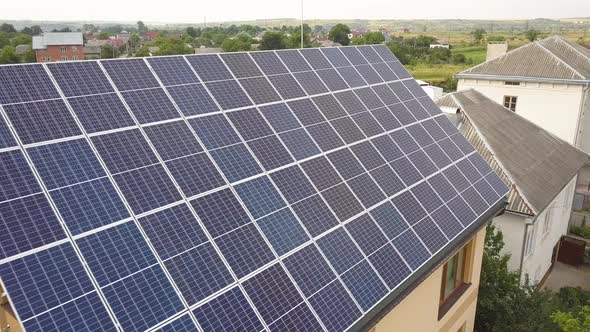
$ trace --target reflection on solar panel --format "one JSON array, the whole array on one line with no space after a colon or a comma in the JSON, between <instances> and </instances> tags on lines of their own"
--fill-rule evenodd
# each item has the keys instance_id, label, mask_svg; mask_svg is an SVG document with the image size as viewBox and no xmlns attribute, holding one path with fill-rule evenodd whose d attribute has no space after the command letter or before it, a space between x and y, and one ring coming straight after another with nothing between
<instances>
[{"instance_id":1,"label":"reflection on solar panel","mask_svg":"<svg viewBox=\"0 0 590 332\"><path fill-rule=\"evenodd\" d=\"M453 249L452 241L475 230L498 206L508 190L435 106L385 46L371 46L46 64L0 66L0 278L25 329L34 330L269 331L345 331L375 311L376 305L426 271L429 263Z\"/></svg>"}]
</instances>

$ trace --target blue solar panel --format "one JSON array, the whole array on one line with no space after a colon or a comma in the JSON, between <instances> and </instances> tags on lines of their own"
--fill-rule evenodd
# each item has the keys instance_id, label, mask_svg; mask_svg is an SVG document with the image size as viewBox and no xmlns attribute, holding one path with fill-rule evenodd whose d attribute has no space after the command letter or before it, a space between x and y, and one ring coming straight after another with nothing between
<instances>
[{"instance_id":1,"label":"blue solar panel","mask_svg":"<svg viewBox=\"0 0 590 332\"><path fill-rule=\"evenodd\" d=\"M264 320L267 324L276 320L296 306L304 301L291 281L283 268L279 264L275 264L244 282L243 287Z\"/></svg>"},{"instance_id":2,"label":"blue solar panel","mask_svg":"<svg viewBox=\"0 0 590 332\"><path fill-rule=\"evenodd\" d=\"M213 81L232 79L233 77L230 72L221 60L218 55L214 54L207 54L209 55L195 56L186 56L186 58L191 65L200 77L204 82Z\"/></svg>"},{"instance_id":3,"label":"blue solar panel","mask_svg":"<svg viewBox=\"0 0 590 332\"><path fill-rule=\"evenodd\" d=\"M184 308L180 299L160 266L155 266L141 271L104 288L103 291L105 296L122 328L126 330L144 330L157 324L173 315Z\"/></svg>"},{"instance_id":4,"label":"blue solar panel","mask_svg":"<svg viewBox=\"0 0 590 332\"><path fill-rule=\"evenodd\" d=\"M285 208L258 220L257 223L275 251L276 251L278 255L283 255L301 245L309 240L309 238L305 232L304 228L300 225L294 214L287 208Z\"/></svg>"},{"instance_id":5,"label":"blue solar panel","mask_svg":"<svg viewBox=\"0 0 590 332\"><path fill-rule=\"evenodd\" d=\"M199 217L210 234L214 237L220 236L237 228L249 223L251 220L242 206L230 189L224 189L196 199L192 201L192 205L195 209Z\"/></svg>"},{"instance_id":6,"label":"blue solar panel","mask_svg":"<svg viewBox=\"0 0 590 332\"><path fill-rule=\"evenodd\" d=\"M124 61L118 60L99 61L105 69L116 86L120 91L151 88L160 86L145 63L143 59L129 59Z\"/></svg>"},{"instance_id":7,"label":"blue solar panel","mask_svg":"<svg viewBox=\"0 0 590 332\"><path fill-rule=\"evenodd\" d=\"M314 310L315 310L326 327L330 331L341 331L345 330L357 319L361 316L361 312L355 304L355 303L340 282L336 280L309 299L309 302Z\"/></svg>"},{"instance_id":8,"label":"blue solar panel","mask_svg":"<svg viewBox=\"0 0 590 332\"><path fill-rule=\"evenodd\" d=\"M85 237L77 241L77 243L83 256L99 285L103 287L144 269L156 263L156 259L138 228L131 222L126 223Z\"/></svg>"},{"instance_id":9,"label":"blue solar panel","mask_svg":"<svg viewBox=\"0 0 590 332\"><path fill-rule=\"evenodd\" d=\"M202 84L191 84L187 85L168 87L167 90L174 101L180 110L185 116L189 116L216 112L220 110Z\"/></svg>"},{"instance_id":10,"label":"blue solar panel","mask_svg":"<svg viewBox=\"0 0 590 332\"><path fill-rule=\"evenodd\" d=\"M0 203L0 259L12 256L65 238L66 236L46 197L42 193L14 200L8 201ZM18 223L13 221L18 220Z\"/></svg>"},{"instance_id":11,"label":"blue solar panel","mask_svg":"<svg viewBox=\"0 0 590 332\"><path fill-rule=\"evenodd\" d=\"M95 95L73 98L69 98L68 101L81 124L87 133L92 133L132 126L136 124L119 97L114 93L108 94Z\"/></svg>"},{"instance_id":12,"label":"blue solar panel","mask_svg":"<svg viewBox=\"0 0 590 332\"><path fill-rule=\"evenodd\" d=\"M367 310L374 306L379 300L387 294L388 290L384 283L377 274L371 267L367 261L363 261L342 276L342 280L356 300L358 301L363 310Z\"/></svg>"},{"instance_id":13,"label":"blue solar panel","mask_svg":"<svg viewBox=\"0 0 590 332\"><path fill-rule=\"evenodd\" d=\"M384 45L180 56L0 67L0 277L27 330L114 330L193 331L200 330L341 331L363 323L359 319L395 289L407 290L409 277L440 251L501 200L508 189L447 119Z\"/></svg>"},{"instance_id":14,"label":"blue solar panel","mask_svg":"<svg viewBox=\"0 0 590 332\"><path fill-rule=\"evenodd\" d=\"M233 282L233 278L221 259L210 243L207 243L173 257L166 261L164 263L174 281L178 287L183 297L188 304L192 305L198 302Z\"/></svg>"},{"instance_id":15,"label":"blue solar panel","mask_svg":"<svg viewBox=\"0 0 590 332\"><path fill-rule=\"evenodd\" d=\"M322 237L317 242L319 247L338 274L344 273L357 264L363 259L363 255L357 247L350 236L346 232L342 227ZM346 255L342 255L345 251Z\"/></svg>"},{"instance_id":16,"label":"blue solar panel","mask_svg":"<svg viewBox=\"0 0 590 332\"><path fill-rule=\"evenodd\" d=\"M121 93L131 111L139 123L143 124L176 118L180 117L179 112L175 109L173 104L165 93L163 89L157 89L141 90L125 92Z\"/></svg>"},{"instance_id":17,"label":"blue solar panel","mask_svg":"<svg viewBox=\"0 0 590 332\"><path fill-rule=\"evenodd\" d=\"M81 131L66 106L62 100L48 100L31 103L9 105L4 107L7 115L21 141L25 144L33 143L56 139L71 136L81 135Z\"/></svg>"},{"instance_id":18,"label":"blue solar panel","mask_svg":"<svg viewBox=\"0 0 590 332\"><path fill-rule=\"evenodd\" d=\"M53 200L65 223L72 234L77 235L95 228L101 227L129 217L129 213L110 180L107 178L102 178L86 182L52 191L50 193Z\"/></svg>"},{"instance_id":19,"label":"blue solar panel","mask_svg":"<svg viewBox=\"0 0 590 332\"><path fill-rule=\"evenodd\" d=\"M6 104L57 98L61 97L51 81L41 64L34 65L14 66L4 66L0 67L0 104Z\"/></svg>"},{"instance_id":20,"label":"blue solar panel","mask_svg":"<svg viewBox=\"0 0 590 332\"><path fill-rule=\"evenodd\" d=\"M47 65L62 91L66 97L75 96L79 96L114 92L113 88L97 62L63 62L59 63L51 63Z\"/></svg>"},{"instance_id":21,"label":"blue solar panel","mask_svg":"<svg viewBox=\"0 0 590 332\"><path fill-rule=\"evenodd\" d=\"M311 244L291 255L284 260L284 264L305 296L308 297L317 292L333 280L336 279L336 276L317 248L312 244Z\"/></svg>"},{"instance_id":22,"label":"blue solar panel","mask_svg":"<svg viewBox=\"0 0 590 332\"><path fill-rule=\"evenodd\" d=\"M198 79L190 69L190 67L183 57L154 57L146 59L154 70L156 74L165 86L181 84L198 83Z\"/></svg>"},{"instance_id":23,"label":"blue solar panel","mask_svg":"<svg viewBox=\"0 0 590 332\"><path fill-rule=\"evenodd\" d=\"M318 194L304 200L293 205L292 207L295 213L312 236L316 236L330 229L338 224L338 221Z\"/></svg>"},{"instance_id":24,"label":"blue solar panel","mask_svg":"<svg viewBox=\"0 0 590 332\"><path fill-rule=\"evenodd\" d=\"M78 140L69 141L53 144L40 146L29 149L29 153L34 164L41 178L48 189L53 189L101 177L106 176L106 172L103 169L88 142L82 138Z\"/></svg>"},{"instance_id":25,"label":"blue solar panel","mask_svg":"<svg viewBox=\"0 0 590 332\"><path fill-rule=\"evenodd\" d=\"M137 214L149 211L165 205L179 201L181 197L178 191L171 180L161 165L155 165L115 175L114 178L133 211Z\"/></svg>"},{"instance_id":26,"label":"blue solar panel","mask_svg":"<svg viewBox=\"0 0 590 332\"><path fill-rule=\"evenodd\" d=\"M193 311L201 327L206 331L225 331L229 332L252 331L260 331L264 329L262 324L253 309L249 304L246 298L242 292L237 286L217 297L204 305L197 308Z\"/></svg>"}]
</instances>

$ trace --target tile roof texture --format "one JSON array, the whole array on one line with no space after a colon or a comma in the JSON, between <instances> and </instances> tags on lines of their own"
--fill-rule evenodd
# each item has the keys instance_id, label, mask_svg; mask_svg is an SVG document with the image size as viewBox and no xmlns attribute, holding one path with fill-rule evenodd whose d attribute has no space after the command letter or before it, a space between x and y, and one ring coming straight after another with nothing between
<instances>
[{"instance_id":1,"label":"tile roof texture","mask_svg":"<svg viewBox=\"0 0 590 332\"><path fill-rule=\"evenodd\" d=\"M510 110L495 102L474 89L448 94L435 102L440 107L450 107L459 109L456 122L459 129L511 189L509 194L507 210L527 215L536 216L546 208L571 180L582 166L590 160L590 156Z\"/></svg>"}]
</instances>

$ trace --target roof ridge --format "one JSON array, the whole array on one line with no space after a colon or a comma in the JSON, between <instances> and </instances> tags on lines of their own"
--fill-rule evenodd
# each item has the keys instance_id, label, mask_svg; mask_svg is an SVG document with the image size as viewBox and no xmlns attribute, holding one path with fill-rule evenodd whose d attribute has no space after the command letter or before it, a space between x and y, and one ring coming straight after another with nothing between
<instances>
[{"instance_id":1,"label":"roof ridge","mask_svg":"<svg viewBox=\"0 0 590 332\"><path fill-rule=\"evenodd\" d=\"M495 161L497 162L506 176L517 193L523 200L526 206L536 215L539 214L537 210L522 193L522 191L514 179L513 175L509 172L504 164L497 158L497 154L491 146L476 124L472 120L469 114L465 110L464 106L454 95L461 94L467 96L464 92L473 92L482 96L489 101L493 101L474 88L470 88L470 89L459 91L452 93L452 97L457 103L460 107L464 116L465 116L479 136L483 143L490 152ZM502 104L501 106L505 108Z\"/></svg>"},{"instance_id":2,"label":"roof ridge","mask_svg":"<svg viewBox=\"0 0 590 332\"><path fill-rule=\"evenodd\" d=\"M550 50L546 48L547 47L540 42L542 41L539 41L534 43L538 43L539 47L552 56L567 67L576 74L578 75L578 79L579 79L583 80L587 78L579 72L569 64L554 53Z\"/></svg>"},{"instance_id":3,"label":"roof ridge","mask_svg":"<svg viewBox=\"0 0 590 332\"><path fill-rule=\"evenodd\" d=\"M491 59L485 61L481 63L463 71L462 71L457 74L467 73L467 74L481 66L488 64L492 62L500 61L500 59L507 57L507 56L515 53L515 52L531 46L535 44L537 42L534 42L527 44L507 52L498 57Z\"/></svg>"},{"instance_id":4,"label":"roof ridge","mask_svg":"<svg viewBox=\"0 0 590 332\"><path fill-rule=\"evenodd\" d=\"M554 38L562 43L566 45L577 53L581 55L585 58L590 62L590 57L589 55L582 52L578 49L572 45L573 43L559 35L555 35L550 38Z\"/></svg>"}]
</instances>

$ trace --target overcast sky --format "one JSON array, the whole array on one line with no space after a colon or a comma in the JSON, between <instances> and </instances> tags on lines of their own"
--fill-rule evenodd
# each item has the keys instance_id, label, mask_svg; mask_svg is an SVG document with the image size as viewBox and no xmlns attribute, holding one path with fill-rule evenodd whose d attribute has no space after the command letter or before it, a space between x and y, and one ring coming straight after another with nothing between
<instances>
[{"instance_id":1,"label":"overcast sky","mask_svg":"<svg viewBox=\"0 0 590 332\"><path fill-rule=\"evenodd\" d=\"M160 1L148 0L98 0L90 1L68 0L53 1L41 0L2 0L0 7L0 19L63 20L83 20L136 21L140 19L147 22L202 23L205 16L208 22L238 20L245 20L279 18L294 18L300 16L300 0L164 0ZM491 1L465 0L304 0L304 18L309 19L429 19L454 18L475 19L553 18L590 16L590 0L495 0Z\"/></svg>"}]
</instances>

